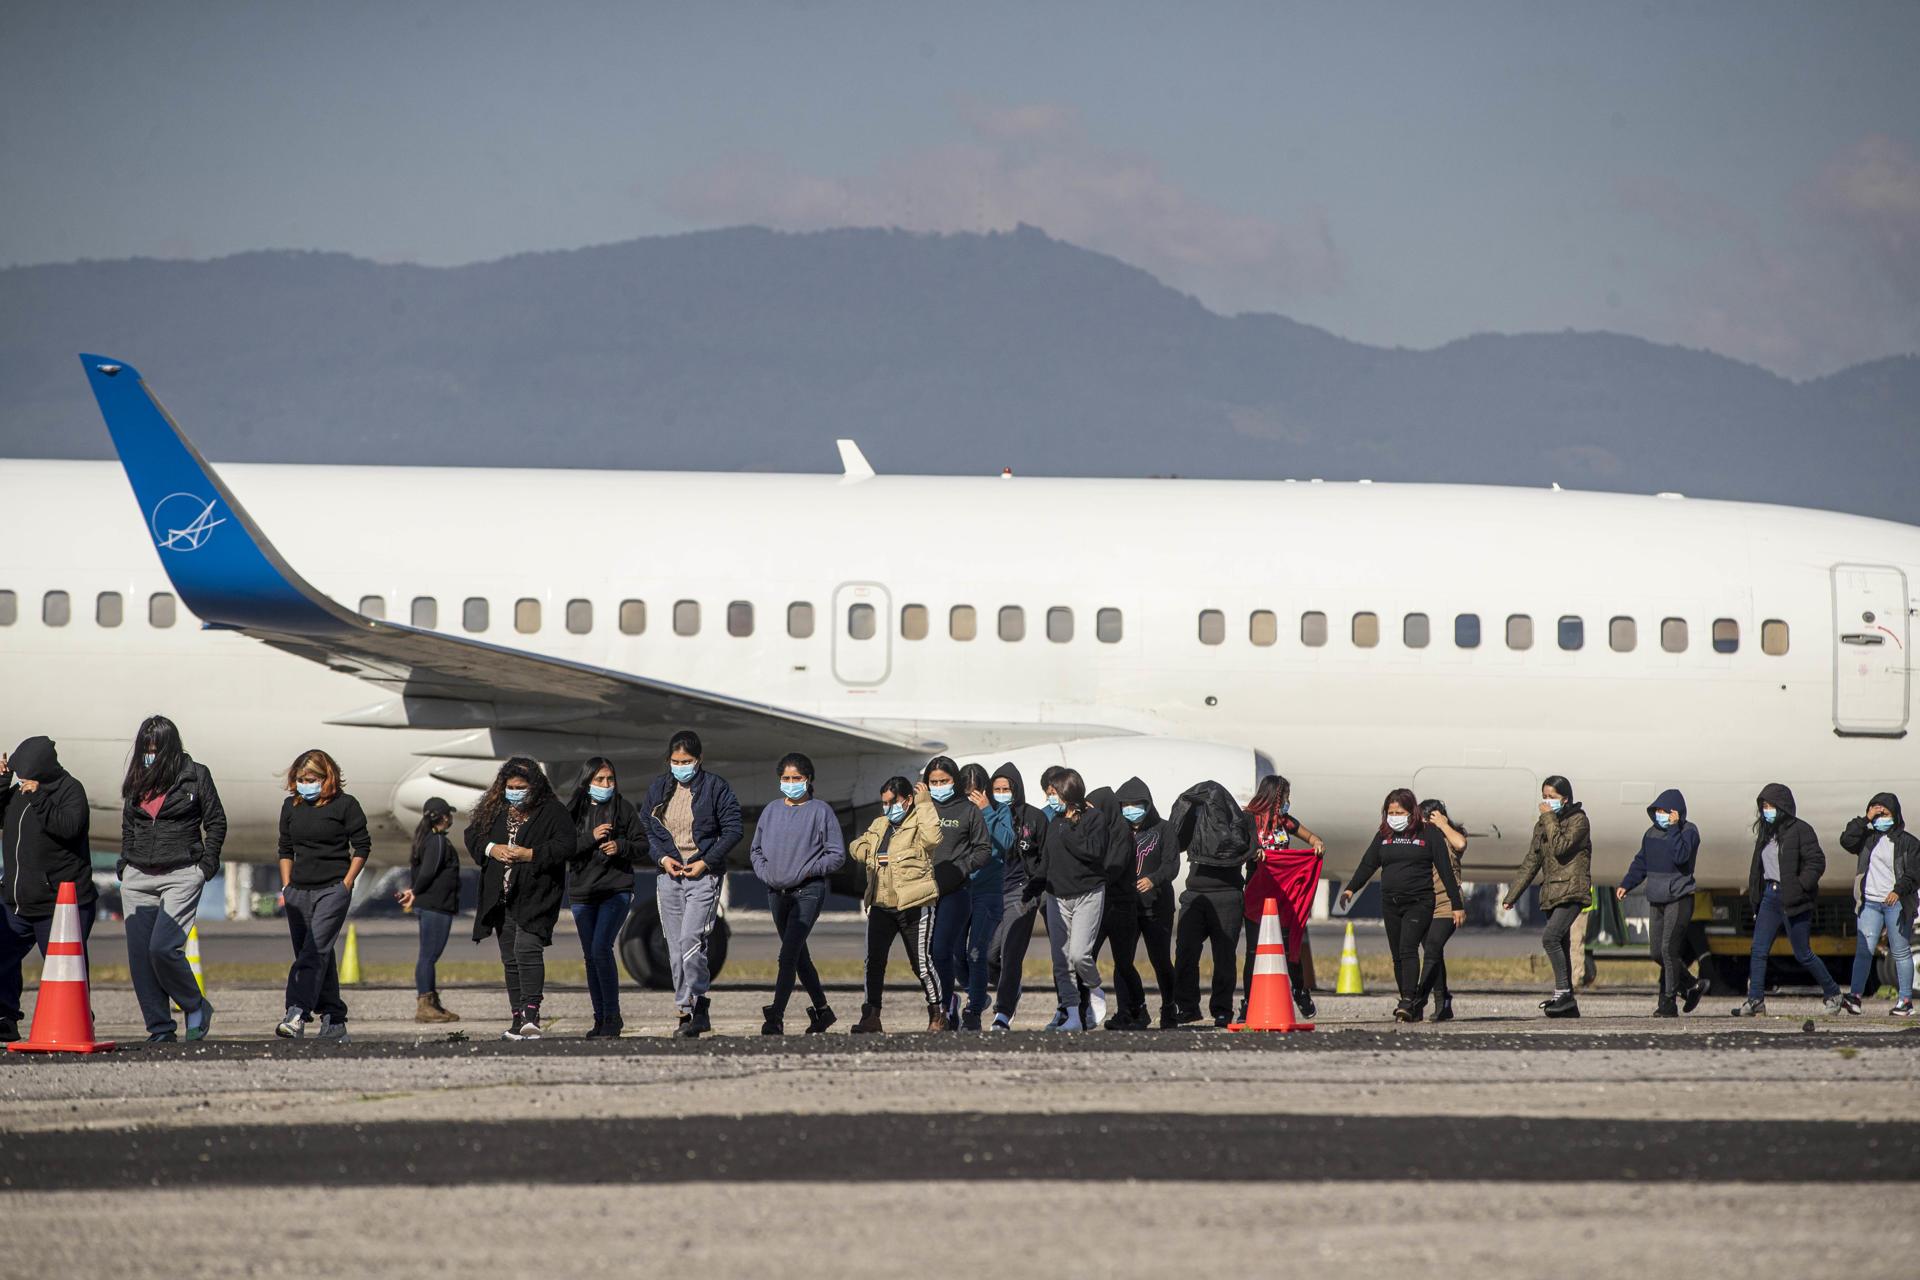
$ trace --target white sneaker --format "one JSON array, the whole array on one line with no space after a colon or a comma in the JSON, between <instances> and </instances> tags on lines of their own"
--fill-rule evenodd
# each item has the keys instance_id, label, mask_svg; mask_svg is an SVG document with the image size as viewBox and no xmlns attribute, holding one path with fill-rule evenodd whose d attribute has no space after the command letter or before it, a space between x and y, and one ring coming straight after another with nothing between
<instances>
[{"instance_id":1,"label":"white sneaker","mask_svg":"<svg viewBox=\"0 0 1920 1280\"><path fill-rule=\"evenodd\" d=\"M1010 1032L1010 1021L1006 1014L996 1014L991 1025L991 1031L996 1032Z\"/></svg>"},{"instance_id":2,"label":"white sneaker","mask_svg":"<svg viewBox=\"0 0 1920 1280\"><path fill-rule=\"evenodd\" d=\"M1057 1008L1055 1015L1043 1029L1047 1031L1057 1031L1062 1029L1067 1018L1067 1010L1064 1005Z\"/></svg>"},{"instance_id":3,"label":"white sneaker","mask_svg":"<svg viewBox=\"0 0 1920 1280\"><path fill-rule=\"evenodd\" d=\"M1049 1025L1046 1029L1050 1031L1075 1032L1084 1030L1085 1026L1078 1008L1074 1007L1064 1011L1064 1016Z\"/></svg>"},{"instance_id":4,"label":"white sneaker","mask_svg":"<svg viewBox=\"0 0 1920 1280\"><path fill-rule=\"evenodd\" d=\"M1089 995L1091 1018L1091 1027L1096 1028L1103 1026L1106 1020L1107 1012L1107 1000L1103 989L1099 987L1094 987Z\"/></svg>"},{"instance_id":5,"label":"white sneaker","mask_svg":"<svg viewBox=\"0 0 1920 1280\"><path fill-rule=\"evenodd\" d=\"M282 1020L275 1028L275 1035L282 1038L305 1038L305 1012L296 1006L289 1006Z\"/></svg>"}]
</instances>

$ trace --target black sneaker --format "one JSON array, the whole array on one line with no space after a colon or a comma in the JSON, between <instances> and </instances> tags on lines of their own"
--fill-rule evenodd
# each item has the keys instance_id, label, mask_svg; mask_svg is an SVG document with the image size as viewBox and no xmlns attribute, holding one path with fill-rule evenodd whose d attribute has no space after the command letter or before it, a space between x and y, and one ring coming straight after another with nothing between
<instances>
[{"instance_id":1,"label":"black sneaker","mask_svg":"<svg viewBox=\"0 0 1920 1280\"><path fill-rule=\"evenodd\" d=\"M1681 1003L1682 1012L1692 1013L1707 993L1707 983L1703 980L1699 980L1682 996Z\"/></svg>"},{"instance_id":2,"label":"black sneaker","mask_svg":"<svg viewBox=\"0 0 1920 1280\"><path fill-rule=\"evenodd\" d=\"M1840 1011L1858 1017L1862 1012L1861 996L1850 992L1842 994Z\"/></svg>"},{"instance_id":3,"label":"black sneaker","mask_svg":"<svg viewBox=\"0 0 1920 1280\"><path fill-rule=\"evenodd\" d=\"M146 1038L146 1043L152 1044L169 1043L175 1043L179 1040L176 1032L172 1031L150 1033Z\"/></svg>"},{"instance_id":4,"label":"black sneaker","mask_svg":"<svg viewBox=\"0 0 1920 1280\"><path fill-rule=\"evenodd\" d=\"M1546 1017L1557 1019L1577 1018L1581 1017L1576 997L1571 991L1547 1003L1543 1010Z\"/></svg>"},{"instance_id":5,"label":"black sneaker","mask_svg":"<svg viewBox=\"0 0 1920 1280\"><path fill-rule=\"evenodd\" d=\"M702 996L697 1001L692 1016L692 1026L690 1030L690 1037L712 1031L709 1013L710 1003L708 997Z\"/></svg>"},{"instance_id":6,"label":"black sneaker","mask_svg":"<svg viewBox=\"0 0 1920 1280\"><path fill-rule=\"evenodd\" d=\"M591 1027L585 1034L583 1038L602 1038L606 1034L604 1030L604 1025L601 1019L596 1018Z\"/></svg>"},{"instance_id":7,"label":"black sneaker","mask_svg":"<svg viewBox=\"0 0 1920 1280\"><path fill-rule=\"evenodd\" d=\"M783 1014L772 1006L763 1006L763 1024L761 1030L762 1036L779 1036L784 1035Z\"/></svg>"},{"instance_id":8,"label":"black sneaker","mask_svg":"<svg viewBox=\"0 0 1920 1280\"><path fill-rule=\"evenodd\" d=\"M17 1021L10 1019L0 1019L0 1044L15 1043L21 1038L19 1032Z\"/></svg>"},{"instance_id":9,"label":"black sneaker","mask_svg":"<svg viewBox=\"0 0 1920 1280\"><path fill-rule=\"evenodd\" d=\"M1310 990L1303 988L1294 993L1294 1001L1298 1012L1301 1017L1310 1020L1315 1017L1317 1009Z\"/></svg>"},{"instance_id":10,"label":"black sneaker","mask_svg":"<svg viewBox=\"0 0 1920 1280\"><path fill-rule=\"evenodd\" d=\"M603 1038L620 1038L624 1029L624 1019L616 1014L602 1024L601 1032Z\"/></svg>"},{"instance_id":11,"label":"black sneaker","mask_svg":"<svg viewBox=\"0 0 1920 1280\"><path fill-rule=\"evenodd\" d=\"M961 1031L976 1032L982 1031L981 1017L979 1012L968 1010L963 1010L960 1022Z\"/></svg>"},{"instance_id":12,"label":"black sneaker","mask_svg":"<svg viewBox=\"0 0 1920 1280\"><path fill-rule=\"evenodd\" d=\"M1439 1022L1450 1021L1454 1019L1451 996L1448 994L1440 998L1432 1018L1432 1022Z\"/></svg>"},{"instance_id":13,"label":"black sneaker","mask_svg":"<svg viewBox=\"0 0 1920 1280\"><path fill-rule=\"evenodd\" d=\"M513 1012L510 1028L502 1033L500 1038L504 1040L519 1040L523 1038L522 1033L525 1024L525 1020L520 1009Z\"/></svg>"},{"instance_id":14,"label":"black sneaker","mask_svg":"<svg viewBox=\"0 0 1920 1280\"><path fill-rule=\"evenodd\" d=\"M1192 1024L1201 1021L1202 1015L1195 1009L1176 1008L1172 1011L1171 1020L1171 1026L1177 1027Z\"/></svg>"},{"instance_id":15,"label":"black sneaker","mask_svg":"<svg viewBox=\"0 0 1920 1280\"><path fill-rule=\"evenodd\" d=\"M837 1021L837 1016L829 1006L822 1005L807 1009L808 1023L806 1034L822 1034Z\"/></svg>"},{"instance_id":16,"label":"black sneaker","mask_svg":"<svg viewBox=\"0 0 1920 1280\"><path fill-rule=\"evenodd\" d=\"M1213 1025L1217 1028L1228 1028L1232 1022L1230 1015L1222 1014L1213 1016Z\"/></svg>"},{"instance_id":17,"label":"black sneaker","mask_svg":"<svg viewBox=\"0 0 1920 1280\"><path fill-rule=\"evenodd\" d=\"M1912 1017L1914 1013L1914 1002L1910 999L1902 999L1895 1002L1888 1011L1888 1016L1899 1017Z\"/></svg>"},{"instance_id":18,"label":"black sneaker","mask_svg":"<svg viewBox=\"0 0 1920 1280\"><path fill-rule=\"evenodd\" d=\"M1659 999L1651 1016L1655 1018L1676 1018L1680 1016L1678 1007L1674 997L1668 996Z\"/></svg>"},{"instance_id":19,"label":"black sneaker","mask_svg":"<svg viewBox=\"0 0 1920 1280\"><path fill-rule=\"evenodd\" d=\"M1766 1010L1764 999L1759 1000L1748 1000L1731 1010L1731 1016L1753 1018L1765 1016Z\"/></svg>"}]
</instances>

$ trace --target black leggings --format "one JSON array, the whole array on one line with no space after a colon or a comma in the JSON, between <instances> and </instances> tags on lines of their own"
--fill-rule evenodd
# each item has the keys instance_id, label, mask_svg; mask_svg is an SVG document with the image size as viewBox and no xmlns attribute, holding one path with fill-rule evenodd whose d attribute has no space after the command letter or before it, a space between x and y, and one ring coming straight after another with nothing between
<instances>
[{"instance_id":1,"label":"black leggings","mask_svg":"<svg viewBox=\"0 0 1920 1280\"><path fill-rule=\"evenodd\" d=\"M1138 918L1140 935L1145 945L1148 960L1153 972L1161 1006L1164 1011L1173 1004L1175 984L1171 946L1174 926L1174 894L1169 886L1161 886L1143 900Z\"/></svg>"},{"instance_id":2,"label":"black leggings","mask_svg":"<svg viewBox=\"0 0 1920 1280\"><path fill-rule=\"evenodd\" d=\"M1423 1001L1429 993L1434 993L1442 1003L1450 999L1445 962L1445 945L1456 929L1451 912L1435 914L1423 940L1424 956L1420 974L1418 998Z\"/></svg>"},{"instance_id":3,"label":"black leggings","mask_svg":"<svg viewBox=\"0 0 1920 1280\"><path fill-rule=\"evenodd\" d=\"M1430 889L1423 895L1401 898L1383 896L1382 908L1388 943L1393 959L1400 1000L1411 1005L1421 999L1420 947L1426 938L1434 917L1436 898Z\"/></svg>"},{"instance_id":4,"label":"black leggings","mask_svg":"<svg viewBox=\"0 0 1920 1280\"><path fill-rule=\"evenodd\" d=\"M1555 992L1571 992L1574 985L1571 963L1571 946L1570 933L1574 921L1586 907L1585 903L1576 902L1553 907L1550 911L1548 921L1543 932L1542 943L1553 971Z\"/></svg>"},{"instance_id":5,"label":"black leggings","mask_svg":"<svg viewBox=\"0 0 1920 1280\"><path fill-rule=\"evenodd\" d=\"M517 924L509 913L503 913L497 936L511 1009L515 1012L525 1011L529 1017L536 1018L544 990L544 951L547 944Z\"/></svg>"},{"instance_id":6,"label":"black leggings","mask_svg":"<svg viewBox=\"0 0 1920 1280\"><path fill-rule=\"evenodd\" d=\"M1241 973L1243 1005L1251 1001L1251 988L1258 943L1258 925L1255 921L1246 922L1243 943L1243 960ZM1289 954L1288 961L1288 973L1291 989L1297 999L1305 990L1304 965ZM1297 949L1293 946L1288 946L1289 953Z\"/></svg>"},{"instance_id":7,"label":"black leggings","mask_svg":"<svg viewBox=\"0 0 1920 1280\"><path fill-rule=\"evenodd\" d=\"M939 1008L940 990L933 963L932 938L935 912L932 904L901 911L876 905L869 910L867 921L865 967L865 1003L877 1009L881 1007L888 956L896 937L903 944L916 979L921 983L928 1007Z\"/></svg>"},{"instance_id":8,"label":"black leggings","mask_svg":"<svg viewBox=\"0 0 1920 1280\"><path fill-rule=\"evenodd\" d=\"M1109 893L1105 902L1096 954L1100 941L1108 944L1112 960L1115 990L1121 1012L1132 1013L1145 1009L1145 990L1134 959L1141 932L1140 916L1134 887L1130 883L1121 894Z\"/></svg>"},{"instance_id":9,"label":"black leggings","mask_svg":"<svg viewBox=\"0 0 1920 1280\"><path fill-rule=\"evenodd\" d=\"M1213 969L1209 1010L1214 1018L1231 1017L1236 974L1235 957L1241 931L1244 903L1241 887L1195 888L1190 884L1180 897L1180 909L1176 931L1176 950L1174 986L1176 1006L1186 1012L1198 1012L1200 954L1203 943L1211 946Z\"/></svg>"}]
</instances>

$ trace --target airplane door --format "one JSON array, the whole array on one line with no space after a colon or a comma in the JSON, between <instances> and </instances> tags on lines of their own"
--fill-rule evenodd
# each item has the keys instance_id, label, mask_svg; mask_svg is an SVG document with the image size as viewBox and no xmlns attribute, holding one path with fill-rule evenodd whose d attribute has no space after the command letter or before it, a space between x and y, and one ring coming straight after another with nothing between
<instances>
[{"instance_id":1,"label":"airplane door","mask_svg":"<svg viewBox=\"0 0 1920 1280\"><path fill-rule=\"evenodd\" d=\"M1838 733L1879 736L1903 736L1908 721L1910 670L1908 648L1910 637L1908 596L1904 572L1892 567L1842 564L1832 568L1835 638L1834 725Z\"/></svg>"},{"instance_id":2,"label":"airplane door","mask_svg":"<svg viewBox=\"0 0 1920 1280\"><path fill-rule=\"evenodd\" d=\"M890 640L891 634L890 599L887 590L877 583L845 583L836 589L834 599L833 667L836 677L844 684L857 687L875 686L885 681L890 671Z\"/></svg>"}]
</instances>

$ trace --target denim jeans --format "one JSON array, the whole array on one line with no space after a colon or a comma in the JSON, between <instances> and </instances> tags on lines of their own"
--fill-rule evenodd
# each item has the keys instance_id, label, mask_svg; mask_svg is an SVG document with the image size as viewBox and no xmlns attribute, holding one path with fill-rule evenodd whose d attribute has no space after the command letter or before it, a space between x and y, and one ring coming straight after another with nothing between
<instances>
[{"instance_id":1,"label":"denim jeans","mask_svg":"<svg viewBox=\"0 0 1920 1280\"><path fill-rule=\"evenodd\" d=\"M571 903L571 910L585 961L586 975L596 1025L611 1024L621 1019L617 965L614 948L630 911L633 895L632 891L621 891L591 901Z\"/></svg>"},{"instance_id":2,"label":"denim jeans","mask_svg":"<svg viewBox=\"0 0 1920 1280\"><path fill-rule=\"evenodd\" d=\"M418 919L419 948L416 964L416 995L424 995L437 992L436 965L448 942L453 918L453 913L416 907L415 914Z\"/></svg>"},{"instance_id":3,"label":"denim jeans","mask_svg":"<svg viewBox=\"0 0 1920 1280\"><path fill-rule=\"evenodd\" d=\"M1810 936L1813 912L1809 910L1792 917L1785 916L1781 908L1777 887L1769 882L1764 887L1761 901L1757 910L1751 949L1748 998L1752 1003L1763 1000L1768 957L1774 941L1783 928L1787 932L1794 957L1818 984L1824 995L1830 998L1840 990L1821 960L1811 951Z\"/></svg>"},{"instance_id":4,"label":"denim jeans","mask_svg":"<svg viewBox=\"0 0 1920 1280\"><path fill-rule=\"evenodd\" d=\"M1857 917L1857 943L1852 972L1851 991L1856 995L1863 994L1878 942L1884 931L1895 971L1898 994L1901 1000L1910 1000L1913 991L1914 967L1911 951L1912 924L1901 924L1902 909L1900 903L1888 904L1881 902L1865 904Z\"/></svg>"},{"instance_id":5,"label":"denim jeans","mask_svg":"<svg viewBox=\"0 0 1920 1280\"><path fill-rule=\"evenodd\" d=\"M808 948L808 937L823 907L828 892L825 878L815 877L789 889L769 890L770 908L780 941L777 972L772 1006L774 1018L784 1016L796 980L804 986L815 1008L827 1005L826 995Z\"/></svg>"},{"instance_id":6,"label":"denim jeans","mask_svg":"<svg viewBox=\"0 0 1920 1280\"><path fill-rule=\"evenodd\" d=\"M996 938L998 934L1004 906L1004 894L1001 886L994 885L984 889L968 888L971 904L965 951L967 983L966 1012L979 1016L987 1007L987 995Z\"/></svg>"}]
</instances>

